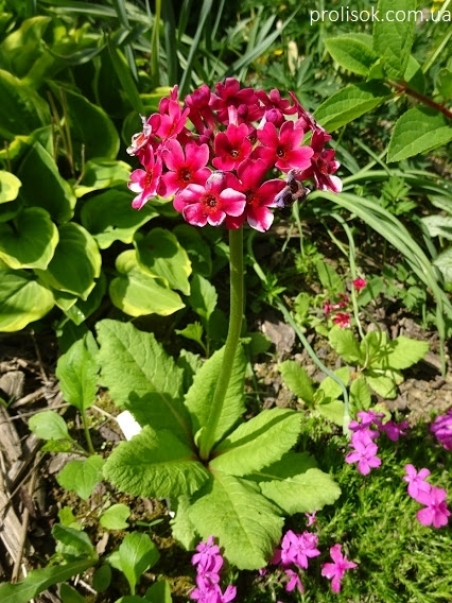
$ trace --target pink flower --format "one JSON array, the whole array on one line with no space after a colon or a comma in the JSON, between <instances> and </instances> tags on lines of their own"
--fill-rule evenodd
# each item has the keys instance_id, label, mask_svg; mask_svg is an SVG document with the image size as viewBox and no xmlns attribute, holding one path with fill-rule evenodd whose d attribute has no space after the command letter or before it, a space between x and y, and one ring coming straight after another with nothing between
<instances>
[{"instance_id":1,"label":"pink flower","mask_svg":"<svg viewBox=\"0 0 452 603\"><path fill-rule=\"evenodd\" d=\"M250 226L257 230L263 232L269 229L273 221L274 217L269 208L275 206L275 198L277 194L284 186L284 182L280 179L273 179L263 182L267 169L266 165L262 159L252 159L251 158L242 162L237 171L240 181L232 176L227 183L235 190L243 192L246 197L246 204L244 213L237 218L233 218L227 217L226 224L228 228L236 228L242 224L246 219Z\"/></svg>"},{"instance_id":2,"label":"pink flower","mask_svg":"<svg viewBox=\"0 0 452 603\"><path fill-rule=\"evenodd\" d=\"M392 441L398 441L400 437L406 435L406 430L409 429L409 422L403 421L398 424L390 420L380 426L381 430L385 432L388 438Z\"/></svg>"},{"instance_id":3,"label":"pink flower","mask_svg":"<svg viewBox=\"0 0 452 603\"><path fill-rule=\"evenodd\" d=\"M430 430L435 436L440 444L448 451L452 451L452 408L444 415L440 415L435 419L430 428Z\"/></svg>"},{"instance_id":4,"label":"pink flower","mask_svg":"<svg viewBox=\"0 0 452 603\"><path fill-rule=\"evenodd\" d=\"M335 151L331 149L324 150L323 148L326 142L331 139L330 135L326 133L323 129L318 128L314 130L311 142L311 146L313 150L313 155L311 161L311 165L301 173L296 176L301 180L305 180L309 178L313 178L318 189L325 191L329 190L335 192L341 192L342 188L342 181L337 177L332 175L340 166L339 162L334 159L335 155Z\"/></svg>"},{"instance_id":5,"label":"pink flower","mask_svg":"<svg viewBox=\"0 0 452 603\"><path fill-rule=\"evenodd\" d=\"M193 142L185 144L185 151L177 140L171 139L166 142L162 154L162 158L168 170L162 177L162 185L161 196L168 197L192 184L204 185L212 171L206 167L209 160L209 150L208 145L204 144L198 145Z\"/></svg>"},{"instance_id":6,"label":"pink flower","mask_svg":"<svg viewBox=\"0 0 452 603\"><path fill-rule=\"evenodd\" d=\"M352 281L353 286L355 289L355 290L359 292L360 291L367 286L367 281L363 278L357 278Z\"/></svg>"},{"instance_id":7,"label":"pink flower","mask_svg":"<svg viewBox=\"0 0 452 603\"><path fill-rule=\"evenodd\" d=\"M302 583L299 575L294 571L290 569L285 569L285 574L290 578L285 587L286 592L291 592L297 588L299 592L304 593L304 587Z\"/></svg>"},{"instance_id":8,"label":"pink flower","mask_svg":"<svg viewBox=\"0 0 452 603\"><path fill-rule=\"evenodd\" d=\"M152 146L148 145L142 148L140 155L140 159L146 170L139 169L134 170L130 176L130 181L127 187L134 192L139 193L132 201L132 207L135 209L140 209L152 198L156 196L160 183L160 179L162 172L162 165L161 158L155 154Z\"/></svg>"},{"instance_id":9,"label":"pink flower","mask_svg":"<svg viewBox=\"0 0 452 603\"><path fill-rule=\"evenodd\" d=\"M348 463L358 463L358 471L363 475L369 474L372 468L378 468L381 464L381 459L376 456L378 449L377 445L371 441L367 441L362 438L356 438L353 442L354 451L351 452L346 455L345 460Z\"/></svg>"},{"instance_id":10,"label":"pink flower","mask_svg":"<svg viewBox=\"0 0 452 603\"><path fill-rule=\"evenodd\" d=\"M257 149L258 155L271 165L272 165L284 172L292 170L305 170L310 164L314 152L312 148L307 146L301 146L304 136L304 130L295 123L291 121L286 121L282 125L278 132L277 128L273 123L267 122L262 129L257 131L257 137L263 146Z\"/></svg>"},{"instance_id":11,"label":"pink flower","mask_svg":"<svg viewBox=\"0 0 452 603\"><path fill-rule=\"evenodd\" d=\"M315 510L312 514L306 513L305 512L305 516L307 520L307 526L309 527L313 525L316 521L316 512Z\"/></svg>"},{"instance_id":12,"label":"pink flower","mask_svg":"<svg viewBox=\"0 0 452 603\"><path fill-rule=\"evenodd\" d=\"M333 323L337 325L341 328L349 328L351 325L350 318L350 314L347 312L337 312L333 318Z\"/></svg>"},{"instance_id":13,"label":"pink flower","mask_svg":"<svg viewBox=\"0 0 452 603\"><path fill-rule=\"evenodd\" d=\"M432 485L424 480L430 475L430 472L427 468L423 468L418 472L412 464L408 464L404 467L406 474L402 479L409 484L407 490L410 497L419 502L420 502L419 498L422 493L429 493Z\"/></svg>"},{"instance_id":14,"label":"pink flower","mask_svg":"<svg viewBox=\"0 0 452 603\"><path fill-rule=\"evenodd\" d=\"M259 120L263 114L263 109L260 104L256 92L251 88L241 88L239 81L233 78L226 78L225 82L216 84L215 89L216 94L212 94L210 105L213 110L217 111L218 119L221 123L232 123L236 125L240 123Z\"/></svg>"},{"instance_id":15,"label":"pink flower","mask_svg":"<svg viewBox=\"0 0 452 603\"><path fill-rule=\"evenodd\" d=\"M246 203L246 195L227 186L227 176L221 172L213 172L206 182L205 186L198 184L191 184L183 190L178 192L174 198L173 205L176 210L182 213L186 221L197 226L204 226L208 223L213 226L217 226L223 223L227 215L237 217L243 213Z\"/></svg>"},{"instance_id":16,"label":"pink flower","mask_svg":"<svg viewBox=\"0 0 452 603\"><path fill-rule=\"evenodd\" d=\"M289 529L284 536L281 542L281 563L284 565L295 564L297 567L307 569L308 565L308 559L320 555L320 551L316 548L318 540L317 535L306 531L301 534L296 534Z\"/></svg>"},{"instance_id":17,"label":"pink flower","mask_svg":"<svg viewBox=\"0 0 452 603\"><path fill-rule=\"evenodd\" d=\"M214 151L216 156L212 161L213 166L220 170L229 171L235 169L246 159L251 155L252 145L247 137L248 133L248 126L243 123L239 126L230 123L225 132L221 132L216 135L214 142Z\"/></svg>"},{"instance_id":18,"label":"pink flower","mask_svg":"<svg viewBox=\"0 0 452 603\"><path fill-rule=\"evenodd\" d=\"M448 524L448 518L451 514L446 503L447 494L446 490L435 486L431 486L429 491L419 491L418 496L416 500L422 504L426 505L426 507L417 512L417 517L420 523L425 526L433 525L433 527L438 528L442 527Z\"/></svg>"},{"instance_id":19,"label":"pink flower","mask_svg":"<svg viewBox=\"0 0 452 603\"><path fill-rule=\"evenodd\" d=\"M334 593L339 593L341 589L341 583L346 571L357 567L357 564L348 560L345 555L342 554L340 544L336 544L330 548L330 553L333 563L328 563L322 564L321 575L331 580L331 588Z\"/></svg>"}]
</instances>

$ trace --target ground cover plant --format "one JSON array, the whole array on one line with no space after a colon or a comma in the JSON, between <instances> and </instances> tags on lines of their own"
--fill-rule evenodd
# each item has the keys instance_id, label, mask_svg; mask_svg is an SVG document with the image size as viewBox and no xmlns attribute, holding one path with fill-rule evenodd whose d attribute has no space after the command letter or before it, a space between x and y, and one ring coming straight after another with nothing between
<instances>
[{"instance_id":1,"label":"ground cover plant","mask_svg":"<svg viewBox=\"0 0 452 603\"><path fill-rule=\"evenodd\" d=\"M0 78L7 103L0 112L0 128L6 142L1 156L0 325L4 361L0 367L3 493L0 498L3 523L0 598L8 603L39 601L137 603L141 602L318 601L448 601L452 592L450 510L452 403L448 341L450 334L450 169L446 156L452 139L450 96L448 3L430 7L429 43L419 40L423 20L406 18L418 6L410 0L398 2L399 19L360 24L354 33L327 25L310 11L312 59L300 58L296 24L303 13L287 7L244 9L203 1L194 17L189 4L40 2L40 13L4 2ZM53 484L46 503L38 503L37 482ZM395 7L382 0L374 7L384 15ZM22 341L23 359L7 342ZM41 388L27 395L24 380Z\"/></svg>"}]
</instances>

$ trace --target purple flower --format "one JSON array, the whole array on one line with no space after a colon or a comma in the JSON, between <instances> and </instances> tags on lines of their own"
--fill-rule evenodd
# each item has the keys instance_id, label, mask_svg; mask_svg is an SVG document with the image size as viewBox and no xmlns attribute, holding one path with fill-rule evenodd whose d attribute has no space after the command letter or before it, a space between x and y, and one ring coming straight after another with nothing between
<instances>
[{"instance_id":1,"label":"purple flower","mask_svg":"<svg viewBox=\"0 0 452 603\"><path fill-rule=\"evenodd\" d=\"M214 537L210 536L206 542L199 543L196 550L199 551L192 556L192 564L197 566L196 586L190 594L190 598L199 602L197 603L228 603L234 599L236 595L236 588L230 584L223 593L219 585L220 579L219 573L224 561L219 551L219 547L214 544Z\"/></svg>"},{"instance_id":2,"label":"purple flower","mask_svg":"<svg viewBox=\"0 0 452 603\"><path fill-rule=\"evenodd\" d=\"M313 525L316 521L316 512L315 510L312 514L306 513L305 512L305 516L307 520L307 526L309 527Z\"/></svg>"},{"instance_id":3,"label":"purple flower","mask_svg":"<svg viewBox=\"0 0 452 603\"><path fill-rule=\"evenodd\" d=\"M299 592L304 593L304 587L298 574L294 571L290 569L285 570L285 574L290 578L288 582L285 587L286 592L291 592L297 588Z\"/></svg>"},{"instance_id":4,"label":"purple flower","mask_svg":"<svg viewBox=\"0 0 452 603\"><path fill-rule=\"evenodd\" d=\"M289 529L284 536L281 543L281 563L284 565L288 565L294 563L297 567L307 569L308 565L308 559L320 555L320 551L316 548L318 540L317 535L306 531L301 534L296 534Z\"/></svg>"},{"instance_id":5,"label":"purple flower","mask_svg":"<svg viewBox=\"0 0 452 603\"><path fill-rule=\"evenodd\" d=\"M377 445L371 441L367 441L366 439L359 438L355 438L352 444L354 450L346 455L345 460L348 463L358 463L358 471L363 475L369 474L372 468L378 468L381 464L381 459L376 456L378 449Z\"/></svg>"},{"instance_id":6,"label":"purple flower","mask_svg":"<svg viewBox=\"0 0 452 603\"><path fill-rule=\"evenodd\" d=\"M417 517L421 524L425 526L433 525L433 527L438 528L445 526L448 522L448 517L452 514L447 507L446 499L447 495L446 490L435 486L431 486L429 492L424 491L420 491L417 500L426 507L417 512Z\"/></svg>"},{"instance_id":7,"label":"purple flower","mask_svg":"<svg viewBox=\"0 0 452 603\"><path fill-rule=\"evenodd\" d=\"M196 548L198 552L192 556L192 564L198 566L197 569L198 573L213 572L218 573L223 564L223 559L219 551L219 547L214 544L214 537L210 535L206 542L200 542Z\"/></svg>"},{"instance_id":8,"label":"purple flower","mask_svg":"<svg viewBox=\"0 0 452 603\"><path fill-rule=\"evenodd\" d=\"M444 415L439 415L431 425L430 430L435 436L440 444L447 450L452 451L452 408Z\"/></svg>"},{"instance_id":9,"label":"purple flower","mask_svg":"<svg viewBox=\"0 0 452 603\"><path fill-rule=\"evenodd\" d=\"M204 588L195 588L190 594L190 598L199 602L197 603L228 603L234 599L236 595L236 587L229 585L223 594L220 587L217 583L213 585L209 585Z\"/></svg>"},{"instance_id":10,"label":"purple flower","mask_svg":"<svg viewBox=\"0 0 452 603\"><path fill-rule=\"evenodd\" d=\"M346 571L357 567L357 564L348 560L345 555L342 554L340 544L336 544L330 548L330 553L333 563L328 563L322 564L321 575L331 580L331 587L333 592L336 593L340 592L341 587L341 583Z\"/></svg>"},{"instance_id":11,"label":"purple flower","mask_svg":"<svg viewBox=\"0 0 452 603\"><path fill-rule=\"evenodd\" d=\"M407 421L403 421L398 424L390 420L380 426L381 430L385 432L388 438L392 441L398 441L400 437L406 435L406 431L409 427L409 423Z\"/></svg>"},{"instance_id":12,"label":"purple flower","mask_svg":"<svg viewBox=\"0 0 452 603\"><path fill-rule=\"evenodd\" d=\"M410 497L419 502L420 502L419 497L421 493L430 493L431 485L424 480L430 475L430 471L426 468L423 468L418 472L412 464L408 464L404 467L406 474L403 478L403 481L407 482L408 486L407 490Z\"/></svg>"},{"instance_id":13,"label":"purple flower","mask_svg":"<svg viewBox=\"0 0 452 603\"><path fill-rule=\"evenodd\" d=\"M352 431L356 431L361 429L370 427L373 425L379 428L381 427L381 418L384 417L384 413L380 413L372 410L368 411L359 411L357 414L359 421L351 421L348 428Z\"/></svg>"}]
</instances>

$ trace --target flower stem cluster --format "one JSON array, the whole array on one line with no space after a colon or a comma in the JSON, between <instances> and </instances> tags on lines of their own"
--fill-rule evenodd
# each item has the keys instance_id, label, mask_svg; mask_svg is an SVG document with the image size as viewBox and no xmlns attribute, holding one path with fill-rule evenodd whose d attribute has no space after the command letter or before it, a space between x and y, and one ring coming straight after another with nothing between
<instances>
[{"instance_id":1,"label":"flower stem cluster","mask_svg":"<svg viewBox=\"0 0 452 603\"><path fill-rule=\"evenodd\" d=\"M220 580L220 571L224 563L219 547L214 544L214 537L210 536L206 542L201 542L197 547L197 551L192 558L192 563L196 568L197 572L196 581L197 586L191 591L190 598L201 603L228 603L234 600L236 596L236 586L228 585L223 594L219 584Z\"/></svg>"},{"instance_id":2,"label":"flower stem cluster","mask_svg":"<svg viewBox=\"0 0 452 603\"><path fill-rule=\"evenodd\" d=\"M383 431L391 441L397 441L401 436L406 434L409 425L405 420L398 424L390 420L384 423L381 421L385 414L376 412L372 411L361 411L357 413L358 421L350 421L349 428L352 431L350 445L353 450L346 455L345 460L348 463L357 463L358 472L364 475L369 474L371 470L381 465L381 460L377 455L378 447L375 441Z\"/></svg>"},{"instance_id":3,"label":"flower stem cluster","mask_svg":"<svg viewBox=\"0 0 452 603\"><path fill-rule=\"evenodd\" d=\"M174 196L173 205L189 223L198 226L225 224L228 229L237 229L247 221L250 226L263 232L271 226L273 219L271 208L282 206L306 194L307 190L302 183L310 179L318 189L340 192L342 184L338 177L333 175L339 167L334 150L324 148L331 137L300 104L295 95L290 92L290 100L281 98L278 90L266 91L243 87L235 78L227 78L225 82L217 84L213 92L205 84L186 97L183 106L179 103L177 87L159 103L158 112L143 120L143 130L134 136L127 152L138 157L143 167L131 173L129 188L136 194L131 206L139 209L155 196L169 198Z\"/></svg>"}]
</instances>

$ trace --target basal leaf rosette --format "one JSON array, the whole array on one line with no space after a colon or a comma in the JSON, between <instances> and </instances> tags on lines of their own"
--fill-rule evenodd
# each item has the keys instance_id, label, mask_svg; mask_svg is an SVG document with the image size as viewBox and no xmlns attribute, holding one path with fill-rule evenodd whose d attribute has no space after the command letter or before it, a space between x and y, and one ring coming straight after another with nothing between
<instances>
[{"instance_id":1,"label":"basal leaf rosette","mask_svg":"<svg viewBox=\"0 0 452 603\"><path fill-rule=\"evenodd\" d=\"M331 137L301 105L292 92L289 99L282 98L278 90L266 91L243 87L235 78L227 78L224 83L218 83L213 92L204 84L186 97L182 105L178 99L178 90L175 86L169 96L161 99L157 112L142 120L143 130L134 136L127 152L138 157L142 167L132 172L128 186L136 195L131 205L137 210L156 197L173 198L173 206L191 224L199 227L224 225L229 229L238 229L246 222L253 228L260 231L269 230L274 218L272 209L293 203L295 199L304 197L309 191L303 183L309 181L320 190L341 191L342 185L338 177L333 175L339 167L334 150L325 148Z\"/></svg>"}]
</instances>

